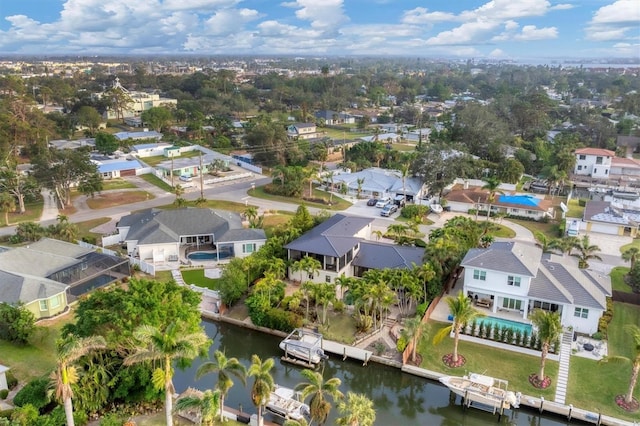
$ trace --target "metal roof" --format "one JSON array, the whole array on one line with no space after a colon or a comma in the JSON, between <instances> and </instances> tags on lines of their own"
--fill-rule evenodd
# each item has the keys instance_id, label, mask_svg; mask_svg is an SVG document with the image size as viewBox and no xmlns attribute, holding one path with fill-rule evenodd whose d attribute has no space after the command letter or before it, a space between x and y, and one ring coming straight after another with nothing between
<instances>
[{"instance_id":1,"label":"metal roof","mask_svg":"<svg viewBox=\"0 0 640 426\"><path fill-rule=\"evenodd\" d=\"M370 269L383 269L387 268L396 269L411 269L415 265L419 266L423 264L424 248L408 246L401 246L367 241L363 241L360 246L360 250L353 260L353 265Z\"/></svg>"}]
</instances>

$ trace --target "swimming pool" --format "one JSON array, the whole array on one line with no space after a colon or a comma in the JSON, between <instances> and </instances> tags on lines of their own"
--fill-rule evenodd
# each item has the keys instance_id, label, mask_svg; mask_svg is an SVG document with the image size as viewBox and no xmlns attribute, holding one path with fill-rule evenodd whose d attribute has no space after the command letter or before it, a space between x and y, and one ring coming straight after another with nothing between
<instances>
[{"instance_id":1,"label":"swimming pool","mask_svg":"<svg viewBox=\"0 0 640 426\"><path fill-rule=\"evenodd\" d=\"M187 255L187 258L191 260L207 260L214 261L220 259L224 259L231 256L231 250L223 250L219 252L219 258L216 251L200 251L192 252Z\"/></svg>"},{"instance_id":2,"label":"swimming pool","mask_svg":"<svg viewBox=\"0 0 640 426\"><path fill-rule=\"evenodd\" d=\"M477 320L478 324L484 323L485 327L493 327L493 324L497 324L498 327L511 327L514 331L527 332L530 336L532 331L532 326L529 324L513 321L495 317L487 317L485 318L481 318Z\"/></svg>"}]
</instances>

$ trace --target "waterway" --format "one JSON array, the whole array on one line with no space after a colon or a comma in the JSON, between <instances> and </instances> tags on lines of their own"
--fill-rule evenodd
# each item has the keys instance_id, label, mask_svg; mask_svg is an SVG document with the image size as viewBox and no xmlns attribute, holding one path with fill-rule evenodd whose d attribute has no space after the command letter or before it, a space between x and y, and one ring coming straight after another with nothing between
<instances>
[{"instance_id":1,"label":"waterway","mask_svg":"<svg viewBox=\"0 0 640 426\"><path fill-rule=\"evenodd\" d=\"M324 378L339 377L342 381L341 390L344 394L348 391L365 394L374 401L377 416L375 425L407 425L477 426L498 424L498 416L475 409L462 409L460 398L450 400L450 391L438 383L404 373L397 369L373 363L365 366L353 361L346 361L332 356L324 365ZM204 321L203 325L208 335L213 341L210 351L210 357L216 349L224 350L228 357L236 357L246 366L250 365L251 354L257 354L263 359L274 357L276 366L273 371L274 382L282 386L293 387L304 380L300 375L301 368L280 361L282 354L278 346L281 338L223 323ZM539 415L536 411L506 410L500 424L504 425L545 426L567 425L571 423L564 419ZM175 369L174 383L178 394L190 386L203 390L214 387L217 376L212 374L195 381L195 372L203 360L198 359L186 370ZM251 381L249 377L246 388L237 378L225 401L226 406L237 409L241 406L244 411L251 413L257 412L249 397ZM338 414L334 405L327 424L331 425Z\"/></svg>"}]
</instances>

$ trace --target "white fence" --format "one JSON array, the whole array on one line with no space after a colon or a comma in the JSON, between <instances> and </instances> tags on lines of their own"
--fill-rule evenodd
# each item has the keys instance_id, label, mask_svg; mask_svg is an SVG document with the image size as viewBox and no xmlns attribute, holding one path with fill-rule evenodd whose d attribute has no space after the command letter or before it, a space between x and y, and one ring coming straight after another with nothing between
<instances>
[{"instance_id":1,"label":"white fence","mask_svg":"<svg viewBox=\"0 0 640 426\"><path fill-rule=\"evenodd\" d=\"M102 245L103 247L117 244L121 242L120 234L113 234L115 235L103 236L102 239Z\"/></svg>"},{"instance_id":2,"label":"white fence","mask_svg":"<svg viewBox=\"0 0 640 426\"><path fill-rule=\"evenodd\" d=\"M235 174L227 176L208 179L204 179L203 182L205 184L211 184L228 181L234 180L241 179L254 176L251 172L246 172L248 173Z\"/></svg>"},{"instance_id":3,"label":"white fence","mask_svg":"<svg viewBox=\"0 0 640 426\"><path fill-rule=\"evenodd\" d=\"M233 160L234 160L236 165L245 169L255 172L255 173L262 174L262 168L245 162L234 158Z\"/></svg>"},{"instance_id":4,"label":"white fence","mask_svg":"<svg viewBox=\"0 0 640 426\"><path fill-rule=\"evenodd\" d=\"M153 276L155 276L155 267L154 265L132 257L129 257L129 259L130 265L139 267L140 271L144 272Z\"/></svg>"},{"instance_id":5,"label":"white fence","mask_svg":"<svg viewBox=\"0 0 640 426\"><path fill-rule=\"evenodd\" d=\"M109 255L117 257L120 257L120 254L118 252L98 246L79 240L77 243L79 246L96 250L98 252Z\"/></svg>"}]
</instances>

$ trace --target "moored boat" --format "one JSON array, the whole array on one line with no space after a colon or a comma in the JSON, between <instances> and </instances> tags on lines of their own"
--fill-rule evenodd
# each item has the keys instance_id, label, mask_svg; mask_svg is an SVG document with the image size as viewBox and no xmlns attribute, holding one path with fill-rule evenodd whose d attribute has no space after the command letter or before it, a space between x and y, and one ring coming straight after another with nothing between
<instances>
[{"instance_id":1,"label":"moored boat","mask_svg":"<svg viewBox=\"0 0 640 426\"><path fill-rule=\"evenodd\" d=\"M285 358L293 357L304 361L311 364L317 364L328 357L322 348L322 335L305 329L297 328L288 335L279 345L280 349L285 350Z\"/></svg>"},{"instance_id":2,"label":"moored boat","mask_svg":"<svg viewBox=\"0 0 640 426\"><path fill-rule=\"evenodd\" d=\"M265 407L268 411L282 418L287 419L300 420L304 418L308 420L310 415L310 411L309 406L301 401L300 400L297 392L292 389L275 384L275 390L270 393L269 399Z\"/></svg>"},{"instance_id":3,"label":"moored boat","mask_svg":"<svg viewBox=\"0 0 640 426\"><path fill-rule=\"evenodd\" d=\"M469 402L476 402L499 410L519 407L519 394L507 390L508 382L504 380L496 379L492 377L473 373L465 376L445 376L440 378L439 381L453 392L458 395L464 398Z\"/></svg>"}]
</instances>

